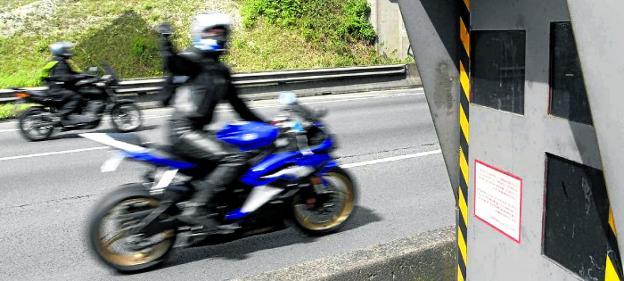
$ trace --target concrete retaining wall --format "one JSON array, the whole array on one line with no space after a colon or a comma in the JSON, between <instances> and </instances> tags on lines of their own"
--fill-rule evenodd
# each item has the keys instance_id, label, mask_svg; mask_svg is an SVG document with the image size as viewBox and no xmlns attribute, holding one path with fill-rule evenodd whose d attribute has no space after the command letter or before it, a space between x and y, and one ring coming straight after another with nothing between
<instances>
[{"instance_id":1,"label":"concrete retaining wall","mask_svg":"<svg viewBox=\"0 0 624 281\"><path fill-rule=\"evenodd\" d=\"M240 279L233 279L233 281L245 280L258 281L292 280L305 281L357 281L361 280L382 281L388 280L397 281L403 280L416 281L442 281L455 280L455 231L453 226L436 230L397 240L392 242L371 247L332 257L327 257L286 268Z\"/></svg>"}]
</instances>

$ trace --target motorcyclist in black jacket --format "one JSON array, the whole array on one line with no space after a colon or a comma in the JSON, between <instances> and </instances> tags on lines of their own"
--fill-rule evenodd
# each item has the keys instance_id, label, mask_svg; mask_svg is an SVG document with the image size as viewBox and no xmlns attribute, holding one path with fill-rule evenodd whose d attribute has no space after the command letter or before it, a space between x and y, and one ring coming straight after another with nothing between
<instances>
[{"instance_id":1,"label":"motorcyclist in black jacket","mask_svg":"<svg viewBox=\"0 0 624 281\"><path fill-rule=\"evenodd\" d=\"M224 188L234 180L247 159L238 149L217 139L214 133L204 129L211 123L217 104L221 101L228 101L244 121L264 121L251 111L239 96L236 89L232 83L231 72L220 60L221 55L226 51L228 36L231 31L231 20L229 16L218 13L198 14L193 20L191 34L192 46L181 53L176 53L169 39L172 30L166 24L158 26L161 36L161 54L171 75L188 77L187 83L177 86L173 103L174 111L168 122L170 140L173 152L178 155L210 166L216 166L199 185L193 197L180 218L190 223L201 225L208 229L217 229L216 221L212 219L208 206L215 189Z\"/></svg>"},{"instance_id":2,"label":"motorcyclist in black jacket","mask_svg":"<svg viewBox=\"0 0 624 281\"><path fill-rule=\"evenodd\" d=\"M81 73L71 60L72 54L72 44L65 42L57 42L49 46L53 56L51 60L45 65L42 71L41 76L42 81L48 86L50 95L57 97L63 100L63 106L57 112L58 121L63 122L64 125L72 125L78 123L84 123L94 121L90 118L85 116L74 116L77 118L70 118L72 113L76 112L81 102L81 97L75 84L80 80L90 77Z\"/></svg>"}]
</instances>

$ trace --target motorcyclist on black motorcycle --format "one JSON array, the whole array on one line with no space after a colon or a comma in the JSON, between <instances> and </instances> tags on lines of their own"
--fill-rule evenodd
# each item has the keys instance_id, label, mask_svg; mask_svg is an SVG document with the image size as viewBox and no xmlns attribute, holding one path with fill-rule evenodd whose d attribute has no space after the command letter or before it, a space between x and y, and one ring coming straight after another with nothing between
<instances>
[{"instance_id":1,"label":"motorcyclist on black motorcycle","mask_svg":"<svg viewBox=\"0 0 624 281\"><path fill-rule=\"evenodd\" d=\"M71 58L73 56L72 49L72 44L65 42L57 42L49 46L53 57L44 67L41 74L41 79L49 88L48 93L53 96L63 100L64 105L56 112L57 122L61 122L65 125L72 125L80 123L88 123L94 121L94 116L71 116L76 112L80 105L82 97L78 92L77 82L81 80L89 77L89 75L82 74L79 69L75 66Z\"/></svg>"},{"instance_id":2,"label":"motorcyclist on black motorcycle","mask_svg":"<svg viewBox=\"0 0 624 281\"><path fill-rule=\"evenodd\" d=\"M202 225L209 230L229 227L219 226L213 218L212 220L208 205L216 189L225 187L235 179L240 169L247 160L238 149L218 140L214 133L203 129L212 122L215 109L219 101L228 101L243 120L264 122L260 117L253 113L238 95L237 91L232 82L231 71L219 60L226 50L232 24L231 18L227 15L219 13L198 14L193 20L191 31L192 46L181 53L176 53L169 38L171 31L170 25L163 24L158 27L161 35L161 51L167 70L174 76L188 76L188 81L177 87L173 104L174 112L168 121L169 138L173 153L198 163L216 167L196 186L196 192L180 218L182 220L193 224Z\"/></svg>"}]
</instances>

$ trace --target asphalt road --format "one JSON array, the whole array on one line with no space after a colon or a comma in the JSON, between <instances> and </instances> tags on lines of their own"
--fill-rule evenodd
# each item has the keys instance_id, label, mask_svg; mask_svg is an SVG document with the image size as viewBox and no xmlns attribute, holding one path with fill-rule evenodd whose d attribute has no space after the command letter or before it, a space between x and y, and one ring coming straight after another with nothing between
<instances>
[{"instance_id":1,"label":"asphalt road","mask_svg":"<svg viewBox=\"0 0 624 281\"><path fill-rule=\"evenodd\" d=\"M13 122L0 123L0 280L192 280L220 280L251 275L284 267L330 255L339 254L453 224L454 211L452 194L426 102L421 89L302 98L301 103L329 108L326 122L338 138L340 148L336 153L340 160L354 175L360 187L359 207L355 216L342 232L312 239L291 228L215 246L176 250L163 268L135 275L119 275L102 266L91 257L85 246L84 235L86 215L100 196L121 184L138 181L145 167L135 163L124 163L117 172L102 174L98 169L109 154L106 149L71 132L61 133L51 140L38 143L28 143L20 137ZM166 108L144 111L146 124L140 134L151 141L164 142L163 125L170 111ZM273 116L280 110L276 101L258 101L251 104L265 117ZM220 124L234 117L228 107L222 107L218 115ZM94 131L106 132L110 128L104 127Z\"/></svg>"}]
</instances>

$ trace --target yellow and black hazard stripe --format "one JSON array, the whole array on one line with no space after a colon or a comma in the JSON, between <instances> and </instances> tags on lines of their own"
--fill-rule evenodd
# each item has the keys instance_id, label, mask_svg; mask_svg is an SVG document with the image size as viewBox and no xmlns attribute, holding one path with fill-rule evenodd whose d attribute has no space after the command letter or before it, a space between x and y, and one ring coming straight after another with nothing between
<instances>
[{"instance_id":1,"label":"yellow and black hazard stripe","mask_svg":"<svg viewBox=\"0 0 624 281\"><path fill-rule=\"evenodd\" d=\"M459 160L459 186L457 194L457 205L459 210L459 214L457 220L457 258L458 262L457 271L457 280L462 281L466 280L467 256L467 243L468 209L468 187L470 174L469 169L469 148L470 132L469 113L470 93L471 89L470 84L470 52L471 48L470 33L470 0L458 0L460 8L459 27L459 38L460 44L458 68L460 81L460 96L459 113L460 135Z\"/></svg>"},{"instance_id":2,"label":"yellow and black hazard stripe","mask_svg":"<svg viewBox=\"0 0 624 281\"><path fill-rule=\"evenodd\" d=\"M617 242L617 234L613 216L612 210L613 209L609 208L608 221L608 225L609 225L607 233L608 249L606 256L604 281L619 281L624 280L622 277L622 270L619 252Z\"/></svg>"}]
</instances>

